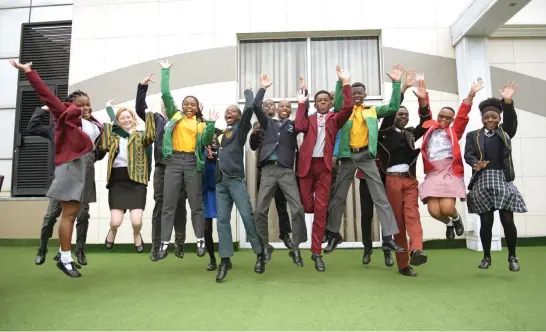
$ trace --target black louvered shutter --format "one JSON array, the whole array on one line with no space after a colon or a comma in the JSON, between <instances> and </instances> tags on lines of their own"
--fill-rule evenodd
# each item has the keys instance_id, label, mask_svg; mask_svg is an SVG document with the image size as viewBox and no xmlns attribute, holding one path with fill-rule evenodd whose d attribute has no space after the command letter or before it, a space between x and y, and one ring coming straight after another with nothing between
<instances>
[{"instance_id":1,"label":"black louvered shutter","mask_svg":"<svg viewBox=\"0 0 546 332\"><path fill-rule=\"evenodd\" d=\"M52 180L51 173L54 167L53 158L53 152L47 139L29 135L27 127L36 107L44 106L26 79L24 74L21 70L19 76L15 129L12 180L12 186L11 190L12 196L44 196ZM19 61L21 63L33 62L32 69L37 71L46 85L63 101L67 96L70 58L71 30L71 21L65 22L36 23L22 24L21 47ZM42 124L49 125L51 120L49 115Z\"/></svg>"}]
</instances>

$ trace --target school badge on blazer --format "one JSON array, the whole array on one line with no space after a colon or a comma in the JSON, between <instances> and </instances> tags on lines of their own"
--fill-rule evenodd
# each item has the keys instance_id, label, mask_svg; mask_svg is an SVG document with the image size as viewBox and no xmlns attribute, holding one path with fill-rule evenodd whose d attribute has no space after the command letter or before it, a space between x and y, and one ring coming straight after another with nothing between
<instances>
[{"instance_id":1,"label":"school badge on blazer","mask_svg":"<svg viewBox=\"0 0 546 332\"><path fill-rule=\"evenodd\" d=\"M229 139L232 135L232 131L226 131L224 134L225 137Z\"/></svg>"}]
</instances>

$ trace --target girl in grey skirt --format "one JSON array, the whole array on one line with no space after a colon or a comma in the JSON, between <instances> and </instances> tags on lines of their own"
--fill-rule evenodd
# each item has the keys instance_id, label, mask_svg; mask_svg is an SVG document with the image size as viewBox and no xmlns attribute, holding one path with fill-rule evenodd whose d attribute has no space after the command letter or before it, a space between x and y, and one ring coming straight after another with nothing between
<instances>
[{"instance_id":1,"label":"girl in grey skirt","mask_svg":"<svg viewBox=\"0 0 546 332\"><path fill-rule=\"evenodd\" d=\"M516 85L512 83L506 85L503 90L499 90L503 99L490 98L481 102L479 106L482 116L483 128L467 133L465 152L465 161L474 169L468 189L467 201L469 212L479 214L481 223L480 232L480 237L484 251L484 257L478 267L482 269L487 269L492 265L490 252L494 219L494 211L499 211L500 218L504 231L508 252L509 270L515 272L520 270L519 262L516 253L517 230L514 221L514 212L522 213L527 211L526 205L520 193L513 183L515 176L512 158L512 150L511 139L515 136L517 128L517 118L512 97L516 89ZM499 125L502 111L504 112L503 123Z\"/></svg>"},{"instance_id":2,"label":"girl in grey skirt","mask_svg":"<svg viewBox=\"0 0 546 332\"><path fill-rule=\"evenodd\" d=\"M67 102L61 102L49 89L40 78L37 72L31 69L32 63L20 64L12 60L11 64L16 68L24 71L29 82L39 97L47 106L56 123L55 134L55 163L56 169L53 181L46 196L61 201L62 211L59 229L59 236L61 247L61 258L57 263L57 267L69 277L81 277L80 273L75 266L71 253L71 242L75 219L79 210L81 203L90 203L96 201L96 193L94 180L95 144L103 130L101 124L91 115L92 111L89 98L86 94L78 90L70 95Z\"/></svg>"}]
</instances>

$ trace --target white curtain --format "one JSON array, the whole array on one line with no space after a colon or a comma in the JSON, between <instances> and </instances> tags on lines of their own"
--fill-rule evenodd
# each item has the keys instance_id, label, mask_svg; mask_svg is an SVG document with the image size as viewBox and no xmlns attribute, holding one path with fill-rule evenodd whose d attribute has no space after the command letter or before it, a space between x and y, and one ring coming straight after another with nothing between
<instances>
[{"instance_id":1,"label":"white curtain","mask_svg":"<svg viewBox=\"0 0 546 332\"><path fill-rule=\"evenodd\" d=\"M307 39L285 39L283 40L273 40L241 41L239 49L240 59L239 63L240 67L239 83L240 87L239 94L240 98L244 98L244 92L249 82L255 92L260 86L259 79L259 75L266 72L274 84L267 91L267 98L293 98L299 87L299 76L307 77Z\"/></svg>"},{"instance_id":2,"label":"white curtain","mask_svg":"<svg viewBox=\"0 0 546 332\"><path fill-rule=\"evenodd\" d=\"M310 87L313 94L320 90L334 91L337 75L335 69L338 64L344 69L351 73L351 82L362 82L367 88L367 95L372 96L377 96L381 94L380 88L381 84L379 68L379 50L378 39L373 37L360 37L356 38L329 38L311 39L311 81Z\"/></svg>"}]
</instances>

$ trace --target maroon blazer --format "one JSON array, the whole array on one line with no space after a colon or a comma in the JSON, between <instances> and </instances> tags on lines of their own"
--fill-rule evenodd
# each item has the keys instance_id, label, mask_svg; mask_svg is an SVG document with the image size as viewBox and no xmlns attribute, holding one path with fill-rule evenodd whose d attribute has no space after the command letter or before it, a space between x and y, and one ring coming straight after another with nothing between
<instances>
[{"instance_id":1,"label":"maroon blazer","mask_svg":"<svg viewBox=\"0 0 546 332\"><path fill-rule=\"evenodd\" d=\"M307 117L306 114L306 105L299 103L296 115L295 128L297 132L304 132L304 138L299 151L298 163L298 167L297 171L298 177L304 177L309 174L313 152L317 138L318 128L318 122L317 113ZM332 167L333 148L335 144L335 140L338 130L342 128L352 114L354 106L350 84L345 84L342 89L344 103L340 111L336 113L330 112L326 114L325 125L325 139L323 156L326 167L331 173Z\"/></svg>"},{"instance_id":2,"label":"maroon blazer","mask_svg":"<svg viewBox=\"0 0 546 332\"><path fill-rule=\"evenodd\" d=\"M83 112L81 108L71 103L63 103L52 93L41 79L36 71L33 70L25 74L29 82L39 97L48 107L51 114L54 118L56 125L54 134L55 142L55 165L57 166L76 159L93 150L94 144L89 137L81 128L82 124L81 117ZM89 121L95 122L102 133L103 129L102 125L92 116Z\"/></svg>"}]
</instances>

